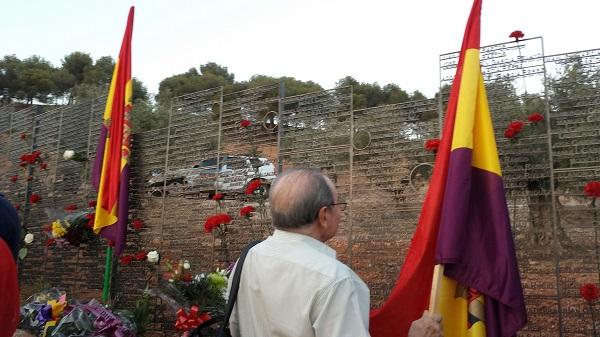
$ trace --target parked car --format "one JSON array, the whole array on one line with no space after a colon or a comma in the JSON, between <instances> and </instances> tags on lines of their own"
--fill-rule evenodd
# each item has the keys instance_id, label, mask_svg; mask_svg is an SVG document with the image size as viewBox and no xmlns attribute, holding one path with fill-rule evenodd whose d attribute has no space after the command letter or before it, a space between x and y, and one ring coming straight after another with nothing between
<instances>
[{"instance_id":1,"label":"parked car","mask_svg":"<svg viewBox=\"0 0 600 337\"><path fill-rule=\"evenodd\" d=\"M266 158L246 156L222 156L219 161L217 170L217 157L208 158L201 161L189 168L180 169L168 172L166 178L162 172L154 172L148 181L149 193L154 196L162 196L163 187L166 179L166 184L165 195L180 195L200 193L212 193L216 190L227 193L242 193L250 181L260 179L267 187L276 176L274 165Z\"/></svg>"}]
</instances>

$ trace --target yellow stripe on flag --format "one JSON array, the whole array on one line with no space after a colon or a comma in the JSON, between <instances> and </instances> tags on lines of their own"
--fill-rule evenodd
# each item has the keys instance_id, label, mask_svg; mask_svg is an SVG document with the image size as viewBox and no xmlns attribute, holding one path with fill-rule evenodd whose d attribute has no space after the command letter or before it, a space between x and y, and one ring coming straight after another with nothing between
<instances>
[{"instance_id":1,"label":"yellow stripe on flag","mask_svg":"<svg viewBox=\"0 0 600 337\"><path fill-rule=\"evenodd\" d=\"M472 166L484 170L497 174L498 176L502 176L491 117L483 77L480 71L479 76L479 88L477 96L477 110L475 116L475 125L473 131L474 145L473 149Z\"/></svg>"},{"instance_id":2,"label":"yellow stripe on flag","mask_svg":"<svg viewBox=\"0 0 600 337\"><path fill-rule=\"evenodd\" d=\"M478 76L480 76L479 49L468 49L465 54L459 92L451 150L459 148L473 148L473 135L474 117L477 106Z\"/></svg>"}]
</instances>

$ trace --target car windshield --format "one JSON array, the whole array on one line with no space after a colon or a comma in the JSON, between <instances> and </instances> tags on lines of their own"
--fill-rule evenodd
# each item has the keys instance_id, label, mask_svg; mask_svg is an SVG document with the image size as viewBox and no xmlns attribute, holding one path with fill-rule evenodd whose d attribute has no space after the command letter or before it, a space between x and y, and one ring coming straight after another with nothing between
<instances>
[{"instance_id":1,"label":"car windshield","mask_svg":"<svg viewBox=\"0 0 600 337\"><path fill-rule=\"evenodd\" d=\"M200 163L193 166L195 168L215 168L217 164L217 158L209 158L211 159L206 159L200 162Z\"/></svg>"}]
</instances>

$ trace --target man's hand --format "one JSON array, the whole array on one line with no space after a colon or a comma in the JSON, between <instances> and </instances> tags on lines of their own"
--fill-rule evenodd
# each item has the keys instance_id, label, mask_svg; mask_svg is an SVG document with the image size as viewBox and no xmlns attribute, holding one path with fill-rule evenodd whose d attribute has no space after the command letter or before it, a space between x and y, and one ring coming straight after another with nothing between
<instances>
[{"instance_id":1,"label":"man's hand","mask_svg":"<svg viewBox=\"0 0 600 337\"><path fill-rule=\"evenodd\" d=\"M443 337L441 322L442 318L440 314L432 314L425 310L422 317L416 321L412 322L411 326L409 330L408 337Z\"/></svg>"}]
</instances>

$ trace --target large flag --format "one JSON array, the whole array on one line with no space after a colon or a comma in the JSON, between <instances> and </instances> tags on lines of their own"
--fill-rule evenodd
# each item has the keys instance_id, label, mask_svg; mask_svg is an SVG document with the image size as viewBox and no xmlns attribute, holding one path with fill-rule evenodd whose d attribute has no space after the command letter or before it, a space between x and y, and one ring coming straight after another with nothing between
<instances>
[{"instance_id":1,"label":"large flag","mask_svg":"<svg viewBox=\"0 0 600 337\"><path fill-rule=\"evenodd\" d=\"M382 307L371 313L370 332L373 337L406 336L411 322L419 318L428 306L435 263L443 263L444 271L437 294L437 306L443 317L444 336L504 336L512 336L527 323L522 290L514 248L492 123L479 60L481 0L474 0L464 37L455 77L452 86L441 141L428 191L414 236L403 267L392 293Z\"/></svg>"},{"instance_id":2,"label":"large flag","mask_svg":"<svg viewBox=\"0 0 600 337\"><path fill-rule=\"evenodd\" d=\"M92 182L98 191L94 228L95 232L113 242L117 256L121 254L125 243L125 235L128 219L128 197L129 165L131 133L130 114L132 104L131 50L134 10L133 5L129 12L127 24L120 51L113 73L105 110L92 176Z\"/></svg>"}]
</instances>

